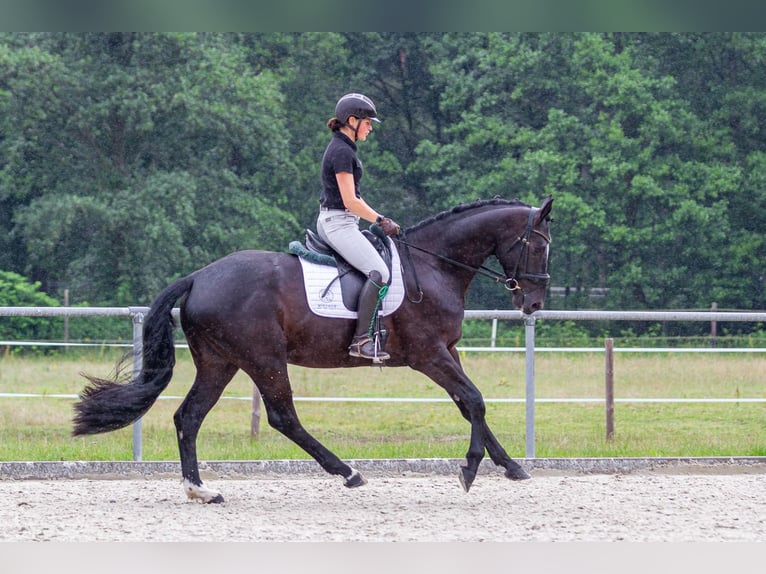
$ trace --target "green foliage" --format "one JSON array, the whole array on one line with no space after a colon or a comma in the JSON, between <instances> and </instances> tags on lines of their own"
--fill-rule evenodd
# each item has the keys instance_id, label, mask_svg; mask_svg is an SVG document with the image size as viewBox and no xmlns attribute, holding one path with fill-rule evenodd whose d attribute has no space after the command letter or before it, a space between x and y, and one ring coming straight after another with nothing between
<instances>
[{"instance_id":1,"label":"green foliage","mask_svg":"<svg viewBox=\"0 0 766 574\"><path fill-rule=\"evenodd\" d=\"M685 324L676 322L600 321L557 321L537 320L535 327L535 346L539 348L550 347L582 347L603 349L606 338L612 338L617 348L703 348L707 347L730 348L761 348L766 346L766 332L759 324L718 324L716 337L712 338L710 323L690 322ZM465 320L463 324L463 331L459 346L467 348L492 346L492 322L484 320ZM525 347L525 327L521 321L498 321L494 343L495 347Z\"/></svg>"},{"instance_id":2,"label":"green foliage","mask_svg":"<svg viewBox=\"0 0 766 574\"><path fill-rule=\"evenodd\" d=\"M15 341L64 341L66 329L70 341L83 342L100 342L104 341L132 343L132 328L129 318L71 317L65 322L63 317L2 316L0 320L0 339ZM32 282L17 273L0 270L0 307L60 307L60 302L40 290L41 282ZM30 349L36 353L40 348L22 347L11 347L14 353L24 353ZM54 351L56 347L48 347L45 351ZM89 306L86 301L78 306Z\"/></svg>"},{"instance_id":3,"label":"green foliage","mask_svg":"<svg viewBox=\"0 0 766 574\"><path fill-rule=\"evenodd\" d=\"M6 65L0 84L11 96L6 105L6 125L19 124L27 129L12 129L0 144L0 200L6 200L14 214L11 234L27 251L20 266L52 293L61 284L69 288L75 301L89 300L94 304L135 304L148 301L169 279L244 246L286 244L296 227L283 202L273 199L288 183L285 156L272 128L283 123L282 95L273 72L253 69L242 46L221 35L145 34L108 34L10 35L18 46L0 52L0 62Z\"/></svg>"},{"instance_id":4,"label":"green foliage","mask_svg":"<svg viewBox=\"0 0 766 574\"><path fill-rule=\"evenodd\" d=\"M0 307L54 307L60 305L57 301L39 290L40 282L33 283L17 273L0 270ZM0 317L0 338L14 340L42 340L59 338L62 332L60 319L44 317Z\"/></svg>"},{"instance_id":5,"label":"green foliage","mask_svg":"<svg viewBox=\"0 0 766 574\"><path fill-rule=\"evenodd\" d=\"M766 307L766 214L766 138L762 128L766 102L766 34L756 33L5 33L0 38L0 213L0 266L39 281L44 292L58 297L68 287L74 301L108 305L145 304L167 281L239 248L281 249L315 222L321 155L330 135L325 125L340 94L361 90L375 99L383 122L358 150L365 167L363 195L378 209L406 226L463 201L499 195L538 204L546 194L555 198L551 268L554 286L568 289L568 298L549 297L548 307L627 309L700 309L716 301L720 308L759 309ZM467 296L472 308L508 308L509 298L477 280ZM590 288L599 288L602 298L589 298Z\"/></svg>"}]
</instances>

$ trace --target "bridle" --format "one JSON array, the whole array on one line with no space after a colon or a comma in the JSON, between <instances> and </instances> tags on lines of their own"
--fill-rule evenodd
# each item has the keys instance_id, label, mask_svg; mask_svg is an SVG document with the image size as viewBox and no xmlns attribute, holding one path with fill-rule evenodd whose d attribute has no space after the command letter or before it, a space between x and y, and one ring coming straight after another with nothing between
<instances>
[{"instance_id":1,"label":"bridle","mask_svg":"<svg viewBox=\"0 0 766 574\"><path fill-rule=\"evenodd\" d=\"M522 245L521 250L511 277L505 280L505 284L506 288L512 291L523 290L520 285L518 279L522 279L544 287L550 282L550 275L547 273L531 273L527 271L528 267L530 237L533 233L541 237L549 244L551 243L551 238L540 231L534 228L533 223L537 209L531 209L526 227L524 233L515 240L507 250L506 253L510 252L520 241ZM518 271L522 266L523 261L523 271Z\"/></svg>"},{"instance_id":2,"label":"bridle","mask_svg":"<svg viewBox=\"0 0 766 574\"><path fill-rule=\"evenodd\" d=\"M513 292L519 291L524 292L518 280L525 280L545 288L550 281L550 275L546 273L532 273L528 271L529 248L530 238L533 233L541 237L550 245L552 239L540 231L534 228L534 216L538 210L532 207L529 214L528 222L522 235L518 236L505 252L508 253L521 242L521 249L511 277L483 265L477 267L469 265L410 243L406 241L403 231L397 236L391 238L398 243L405 246L406 254L414 275L419 297L416 301L409 298L410 302L417 303L421 302L423 298L423 292L417 276L416 268L413 263L409 249L413 248L455 266L492 279L496 282L502 282L506 289Z\"/></svg>"}]
</instances>

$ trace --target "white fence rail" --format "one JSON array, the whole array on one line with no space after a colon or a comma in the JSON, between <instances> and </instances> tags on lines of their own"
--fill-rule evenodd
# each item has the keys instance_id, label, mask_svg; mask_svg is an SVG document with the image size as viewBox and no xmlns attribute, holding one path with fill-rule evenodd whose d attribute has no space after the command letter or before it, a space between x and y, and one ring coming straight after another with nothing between
<instances>
[{"instance_id":1,"label":"white fence rail","mask_svg":"<svg viewBox=\"0 0 766 574\"><path fill-rule=\"evenodd\" d=\"M766 312L727 312L709 311L699 312L677 311L604 311L588 310L582 311L542 310L530 315L524 315L520 310L466 310L464 319L497 320L514 320L523 321L525 326L525 390L526 458L535 458L535 403L543 400L535 398L535 325L537 320L555 320L578 321L586 320L607 321L646 321L653 322L686 321L719 322L766 322ZM132 319L133 329L133 348L142 349L142 327L144 315L148 312L149 307L104 307L94 308L72 307L0 307L0 316L53 317L123 317ZM133 424L133 460L142 460L141 420ZM141 370L141 353L137 351L134 355L133 369L135 374ZM497 348L470 348L471 351L492 350ZM178 308L173 313L178 315Z\"/></svg>"}]
</instances>

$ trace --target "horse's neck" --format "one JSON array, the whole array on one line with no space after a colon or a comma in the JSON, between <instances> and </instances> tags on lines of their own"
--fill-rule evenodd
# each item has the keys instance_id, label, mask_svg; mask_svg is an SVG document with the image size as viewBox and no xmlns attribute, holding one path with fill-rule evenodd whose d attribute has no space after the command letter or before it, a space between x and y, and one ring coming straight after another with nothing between
<instances>
[{"instance_id":1,"label":"horse's neck","mask_svg":"<svg viewBox=\"0 0 766 574\"><path fill-rule=\"evenodd\" d=\"M470 266L476 267L480 265L493 253L496 243L495 232L498 228L492 221L491 212L478 212L474 214L456 215L434 223L421 230L417 237L419 246L425 247L442 256L451 258Z\"/></svg>"}]
</instances>

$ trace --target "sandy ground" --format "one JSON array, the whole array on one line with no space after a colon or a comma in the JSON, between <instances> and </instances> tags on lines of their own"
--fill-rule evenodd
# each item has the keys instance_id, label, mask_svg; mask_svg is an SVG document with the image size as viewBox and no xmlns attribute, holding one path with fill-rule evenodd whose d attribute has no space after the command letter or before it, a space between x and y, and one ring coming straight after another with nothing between
<instances>
[{"instance_id":1,"label":"sandy ground","mask_svg":"<svg viewBox=\"0 0 766 574\"><path fill-rule=\"evenodd\" d=\"M251 479L207 479L206 486L221 491L227 501L217 506L188 501L177 478L0 480L0 541L160 541L355 542L604 541L648 542L766 541L766 472L762 469L734 472L639 472L627 474L589 474L538 471L531 481L511 482L498 473L478 477L469 494L462 491L456 476L432 475L367 474L369 484L357 489L346 489L338 478L324 476L264 476Z\"/></svg>"}]
</instances>

